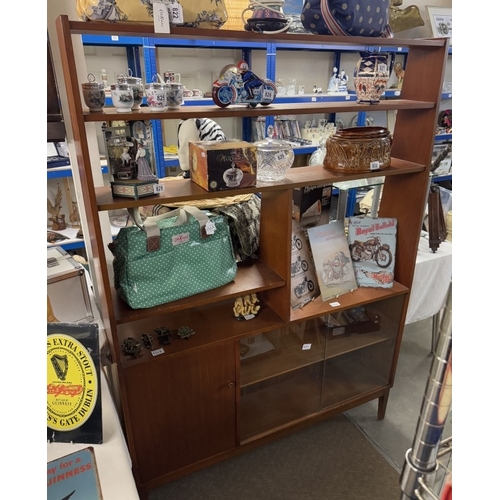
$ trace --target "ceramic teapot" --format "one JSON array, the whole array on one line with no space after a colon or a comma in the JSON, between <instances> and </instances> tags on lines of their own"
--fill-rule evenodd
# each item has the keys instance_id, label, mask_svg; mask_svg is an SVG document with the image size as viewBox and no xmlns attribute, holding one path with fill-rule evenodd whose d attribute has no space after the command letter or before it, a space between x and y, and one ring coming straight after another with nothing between
<instances>
[{"instance_id":1,"label":"ceramic teapot","mask_svg":"<svg viewBox=\"0 0 500 500\"><path fill-rule=\"evenodd\" d=\"M363 103L378 104L382 95L386 88L394 63L395 53L389 53L364 51L360 53L361 57L358 61L354 71L354 85L358 103Z\"/></svg>"}]
</instances>

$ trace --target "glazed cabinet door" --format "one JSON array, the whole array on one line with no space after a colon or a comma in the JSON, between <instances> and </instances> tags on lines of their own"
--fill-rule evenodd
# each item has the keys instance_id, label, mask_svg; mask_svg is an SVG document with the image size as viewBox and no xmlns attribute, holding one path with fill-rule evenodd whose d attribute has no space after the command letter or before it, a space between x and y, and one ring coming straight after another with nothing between
<instances>
[{"instance_id":1,"label":"glazed cabinet door","mask_svg":"<svg viewBox=\"0 0 500 500\"><path fill-rule=\"evenodd\" d=\"M147 363L138 364L125 370L125 380L133 445L132 451L136 456L137 475L142 484L188 465L232 448L236 447L236 366L234 342L226 342L187 351Z\"/></svg>"}]
</instances>

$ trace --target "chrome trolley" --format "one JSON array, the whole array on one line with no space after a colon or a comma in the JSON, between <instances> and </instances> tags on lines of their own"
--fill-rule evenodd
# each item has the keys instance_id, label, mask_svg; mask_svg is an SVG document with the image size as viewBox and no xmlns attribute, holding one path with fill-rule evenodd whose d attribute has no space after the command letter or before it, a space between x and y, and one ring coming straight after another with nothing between
<instances>
[{"instance_id":1,"label":"chrome trolley","mask_svg":"<svg viewBox=\"0 0 500 500\"><path fill-rule=\"evenodd\" d=\"M451 468L452 438L442 439L442 435L451 405L452 393L452 287L451 283L448 291L441 317L439 335L437 339L437 347L433 345L433 359L412 446L406 453L405 459L400 478L400 484L402 493L401 500L451 500Z\"/></svg>"}]
</instances>

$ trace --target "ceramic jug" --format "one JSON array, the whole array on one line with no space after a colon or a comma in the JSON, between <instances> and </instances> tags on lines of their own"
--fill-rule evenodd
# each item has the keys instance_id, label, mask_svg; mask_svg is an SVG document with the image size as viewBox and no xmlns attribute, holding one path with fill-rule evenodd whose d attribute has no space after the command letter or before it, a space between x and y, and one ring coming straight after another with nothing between
<instances>
[{"instance_id":1,"label":"ceramic jug","mask_svg":"<svg viewBox=\"0 0 500 500\"><path fill-rule=\"evenodd\" d=\"M364 51L360 53L361 57L358 61L354 71L354 85L358 103L362 103L379 104L381 96L385 90L394 64L395 53L388 53Z\"/></svg>"}]
</instances>

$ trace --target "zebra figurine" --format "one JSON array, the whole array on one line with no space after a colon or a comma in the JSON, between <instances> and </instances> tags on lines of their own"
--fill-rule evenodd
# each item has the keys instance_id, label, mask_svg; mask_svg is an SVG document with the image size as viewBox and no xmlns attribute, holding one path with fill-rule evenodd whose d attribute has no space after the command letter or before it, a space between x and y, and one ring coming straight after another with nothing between
<instances>
[{"instance_id":1,"label":"zebra figurine","mask_svg":"<svg viewBox=\"0 0 500 500\"><path fill-rule=\"evenodd\" d=\"M221 141L226 140L226 136L218 123L211 119L207 118L193 118L191 119L181 120L178 126L178 156L181 170L183 171L183 178L190 178L189 153L189 142L208 141Z\"/></svg>"}]
</instances>

